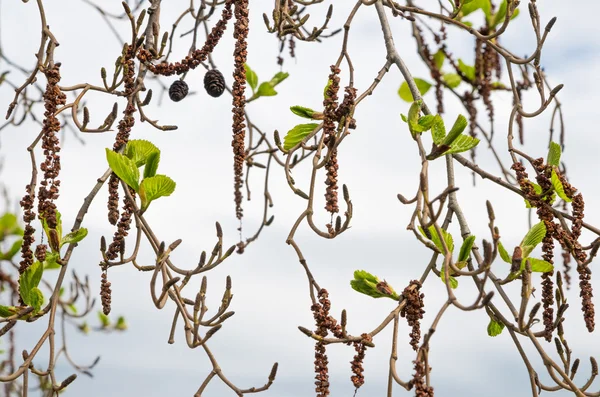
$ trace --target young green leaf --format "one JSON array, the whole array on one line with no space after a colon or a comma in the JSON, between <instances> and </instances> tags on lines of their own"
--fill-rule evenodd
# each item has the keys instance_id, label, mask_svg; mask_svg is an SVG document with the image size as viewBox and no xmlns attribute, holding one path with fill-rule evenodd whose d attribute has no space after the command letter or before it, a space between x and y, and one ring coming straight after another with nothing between
<instances>
[{"instance_id":1,"label":"young green leaf","mask_svg":"<svg viewBox=\"0 0 600 397\"><path fill-rule=\"evenodd\" d=\"M119 316L115 325L115 329L121 331L123 331L127 329L127 325L124 317L123 316Z\"/></svg>"},{"instance_id":2,"label":"young green leaf","mask_svg":"<svg viewBox=\"0 0 600 397\"><path fill-rule=\"evenodd\" d=\"M566 202L571 202L572 200L565 194L564 187L555 170L554 169L552 170L551 181L554 189L556 193L560 198Z\"/></svg>"},{"instance_id":3,"label":"young green leaf","mask_svg":"<svg viewBox=\"0 0 600 397\"><path fill-rule=\"evenodd\" d=\"M405 80L401 85L398 91L399 96L406 102L413 102L415 101L408 85ZM432 84L425 80L418 78L414 78L415 83L421 95L425 95L429 90L431 88Z\"/></svg>"},{"instance_id":4,"label":"young green leaf","mask_svg":"<svg viewBox=\"0 0 600 397\"><path fill-rule=\"evenodd\" d=\"M501 242L498 242L498 251L500 255L501 259L507 263L512 264L512 258L509 254L504 247Z\"/></svg>"},{"instance_id":5,"label":"young green leaf","mask_svg":"<svg viewBox=\"0 0 600 397\"><path fill-rule=\"evenodd\" d=\"M160 160L160 152L154 152L148 156L144 169L144 178L147 178L155 176L157 171Z\"/></svg>"},{"instance_id":6,"label":"young green leaf","mask_svg":"<svg viewBox=\"0 0 600 397\"><path fill-rule=\"evenodd\" d=\"M541 243L546 234L546 227L543 220L532 227L528 232L519 246L523 247L523 251L525 252L525 246L532 246L534 248L540 243ZM523 256L524 258L528 256L524 253Z\"/></svg>"},{"instance_id":7,"label":"young green leaf","mask_svg":"<svg viewBox=\"0 0 600 397\"><path fill-rule=\"evenodd\" d=\"M458 286L458 281L455 277L451 276L449 276L449 281L451 289L456 289ZM445 283L445 273L443 267L440 271L440 278L443 283Z\"/></svg>"},{"instance_id":8,"label":"young green leaf","mask_svg":"<svg viewBox=\"0 0 600 397\"><path fill-rule=\"evenodd\" d=\"M256 97L263 96L273 96L277 95L277 92L269 82L264 82L262 83L261 83L256 93Z\"/></svg>"},{"instance_id":9,"label":"young green leaf","mask_svg":"<svg viewBox=\"0 0 600 397\"><path fill-rule=\"evenodd\" d=\"M324 99L328 98L327 91L331 85L332 83L332 81L330 80L328 80L326 86L324 87L323 94Z\"/></svg>"},{"instance_id":10,"label":"young green leaf","mask_svg":"<svg viewBox=\"0 0 600 397\"><path fill-rule=\"evenodd\" d=\"M475 68L472 66L466 64L461 60L463 59L459 59L458 62L458 68L465 76L468 80L473 81L475 80Z\"/></svg>"},{"instance_id":11,"label":"young green leaf","mask_svg":"<svg viewBox=\"0 0 600 397\"><path fill-rule=\"evenodd\" d=\"M542 194L543 190L542 190L541 186L533 182L530 182L532 185L536 194L538 195ZM526 208L532 208L532 207L528 200L526 199L524 199L526 206Z\"/></svg>"},{"instance_id":12,"label":"young green leaf","mask_svg":"<svg viewBox=\"0 0 600 397\"><path fill-rule=\"evenodd\" d=\"M412 103L409 109L408 116L408 120L409 130L413 136L418 133L419 128L418 123L420 111L422 105L422 101L420 100Z\"/></svg>"},{"instance_id":13,"label":"young green leaf","mask_svg":"<svg viewBox=\"0 0 600 397\"><path fill-rule=\"evenodd\" d=\"M432 225L427 229L431 237L430 239L420 225L419 229L423 236L431 240L441 253L445 252L442 244L434 225ZM452 253L454 249L454 244L452 235L444 229L440 229L448 250Z\"/></svg>"},{"instance_id":14,"label":"young green leaf","mask_svg":"<svg viewBox=\"0 0 600 397\"><path fill-rule=\"evenodd\" d=\"M155 145L150 142L146 140L130 140L127 144L124 153L125 156L131 159L135 162L136 167L139 167L143 165L147 162L149 156L154 153L160 153L160 151Z\"/></svg>"},{"instance_id":15,"label":"young green leaf","mask_svg":"<svg viewBox=\"0 0 600 397\"><path fill-rule=\"evenodd\" d=\"M472 149L477 146L480 141L479 139L466 135L461 135L450 145L450 149L445 152L445 154L459 153L467 151Z\"/></svg>"},{"instance_id":16,"label":"young green leaf","mask_svg":"<svg viewBox=\"0 0 600 397\"><path fill-rule=\"evenodd\" d=\"M246 64L243 66L245 67L246 75L246 79L253 92L254 92L258 84L258 78L256 73Z\"/></svg>"},{"instance_id":17,"label":"young green leaf","mask_svg":"<svg viewBox=\"0 0 600 397\"><path fill-rule=\"evenodd\" d=\"M19 251L23 242L22 238L17 240L16 241L15 240L8 251L4 253L0 253L0 260L8 260L12 259L14 255L16 255Z\"/></svg>"},{"instance_id":18,"label":"young green leaf","mask_svg":"<svg viewBox=\"0 0 600 397\"><path fill-rule=\"evenodd\" d=\"M0 305L0 317L5 318L12 316L16 314L20 311L20 308L19 308L12 306L6 306Z\"/></svg>"},{"instance_id":19,"label":"young green leaf","mask_svg":"<svg viewBox=\"0 0 600 397\"><path fill-rule=\"evenodd\" d=\"M301 106L293 106L289 108L293 113L301 117L311 119L315 118L312 116L317 112L312 109Z\"/></svg>"},{"instance_id":20,"label":"young green leaf","mask_svg":"<svg viewBox=\"0 0 600 397\"><path fill-rule=\"evenodd\" d=\"M155 176L144 179L140 186L140 196L142 203L142 210L146 210L151 202L160 197L169 196L175 191L176 183L172 179L164 175L155 175Z\"/></svg>"},{"instance_id":21,"label":"young green leaf","mask_svg":"<svg viewBox=\"0 0 600 397\"><path fill-rule=\"evenodd\" d=\"M4 240L5 236L14 235L23 236L23 229L20 228L18 223L17 216L11 213L4 213L0 218L0 240Z\"/></svg>"},{"instance_id":22,"label":"young green leaf","mask_svg":"<svg viewBox=\"0 0 600 397\"><path fill-rule=\"evenodd\" d=\"M107 148L106 153L107 160L112 171L131 188L138 192L139 190L139 179L140 175L139 170L134 161L123 155L115 152Z\"/></svg>"},{"instance_id":23,"label":"young green leaf","mask_svg":"<svg viewBox=\"0 0 600 397\"><path fill-rule=\"evenodd\" d=\"M439 71L442 67L446 57L442 50L438 50L433 56L433 60L434 64Z\"/></svg>"},{"instance_id":24,"label":"young green leaf","mask_svg":"<svg viewBox=\"0 0 600 397\"><path fill-rule=\"evenodd\" d=\"M468 123L466 119L463 115L459 114L453 126L446 136L442 142L442 146L443 145L451 146L452 144L464 130L467 127Z\"/></svg>"},{"instance_id":25,"label":"young green leaf","mask_svg":"<svg viewBox=\"0 0 600 397\"><path fill-rule=\"evenodd\" d=\"M375 298L387 297L396 300L400 299L398 295L391 286L384 281L380 281L377 277L363 270L356 270L354 273L354 279L350 283L352 288L358 292L362 293Z\"/></svg>"},{"instance_id":26,"label":"young green leaf","mask_svg":"<svg viewBox=\"0 0 600 397\"><path fill-rule=\"evenodd\" d=\"M110 326L110 321L109 317L102 312L100 311L98 311L98 316L101 323L101 326L104 328L108 328L106 327Z\"/></svg>"},{"instance_id":27,"label":"young green leaf","mask_svg":"<svg viewBox=\"0 0 600 397\"><path fill-rule=\"evenodd\" d=\"M471 250L474 244L476 237L473 235L469 235L463 242L461 246L459 254L458 259L459 262L465 261L469 258Z\"/></svg>"},{"instance_id":28,"label":"young green leaf","mask_svg":"<svg viewBox=\"0 0 600 397\"><path fill-rule=\"evenodd\" d=\"M61 265L58 263L59 253L52 252L48 252L44 261L43 266L44 270L48 270L57 269L61 268Z\"/></svg>"},{"instance_id":29,"label":"young green leaf","mask_svg":"<svg viewBox=\"0 0 600 397\"><path fill-rule=\"evenodd\" d=\"M434 121L432 125L432 134L433 142L437 145L438 145L443 141L446 136L445 126L443 120L440 115L436 115L434 119Z\"/></svg>"},{"instance_id":30,"label":"young green leaf","mask_svg":"<svg viewBox=\"0 0 600 397\"><path fill-rule=\"evenodd\" d=\"M44 297L42 292L39 288L35 287L33 288L32 288L29 294L29 301L30 302L26 303L34 308L33 314L36 314L41 308L44 302Z\"/></svg>"},{"instance_id":31,"label":"young green leaf","mask_svg":"<svg viewBox=\"0 0 600 397\"><path fill-rule=\"evenodd\" d=\"M269 84L273 87L274 87L279 84L287 78L289 77L289 73L285 72L277 72L269 82Z\"/></svg>"},{"instance_id":32,"label":"young green leaf","mask_svg":"<svg viewBox=\"0 0 600 397\"><path fill-rule=\"evenodd\" d=\"M558 167L560 164L561 153L562 153L561 145L557 143L552 141L549 148L547 159L547 164L549 165Z\"/></svg>"},{"instance_id":33,"label":"young green leaf","mask_svg":"<svg viewBox=\"0 0 600 397\"><path fill-rule=\"evenodd\" d=\"M61 242L61 246L65 245L66 244L76 243L82 240L87 236L88 232L87 228L81 228L73 232L68 233L66 236L64 236Z\"/></svg>"},{"instance_id":34,"label":"young green leaf","mask_svg":"<svg viewBox=\"0 0 600 397\"><path fill-rule=\"evenodd\" d=\"M527 261L529 261L531 267L531 271L534 272L550 272L554 270L554 265L544 260L533 258L527 258ZM525 260L522 262L525 263Z\"/></svg>"},{"instance_id":35,"label":"young green leaf","mask_svg":"<svg viewBox=\"0 0 600 397\"><path fill-rule=\"evenodd\" d=\"M307 124L301 124L297 125L289 131L284 138L284 142L283 146L285 150L289 150L294 147L298 144L308 135L320 125L312 122Z\"/></svg>"},{"instance_id":36,"label":"young green leaf","mask_svg":"<svg viewBox=\"0 0 600 397\"><path fill-rule=\"evenodd\" d=\"M32 295L37 293L31 291L38 286L43 274L43 265L38 260L30 266L22 273L19 279L19 291L23 302L27 305L33 306L32 299L36 299L36 297L32 297Z\"/></svg>"},{"instance_id":37,"label":"young green leaf","mask_svg":"<svg viewBox=\"0 0 600 397\"><path fill-rule=\"evenodd\" d=\"M418 125L421 130L421 132L427 131L432 128L432 126L435 120L435 116L433 115L427 115L420 117L418 120Z\"/></svg>"},{"instance_id":38,"label":"young green leaf","mask_svg":"<svg viewBox=\"0 0 600 397\"><path fill-rule=\"evenodd\" d=\"M442 78L449 88L455 88L459 86L462 81L462 79L458 74L454 73L445 73L447 74L443 74Z\"/></svg>"},{"instance_id":39,"label":"young green leaf","mask_svg":"<svg viewBox=\"0 0 600 397\"><path fill-rule=\"evenodd\" d=\"M490 323L488 324L487 331L489 336L494 337L501 334L505 326L502 322L498 322L491 318L490 319Z\"/></svg>"}]
</instances>

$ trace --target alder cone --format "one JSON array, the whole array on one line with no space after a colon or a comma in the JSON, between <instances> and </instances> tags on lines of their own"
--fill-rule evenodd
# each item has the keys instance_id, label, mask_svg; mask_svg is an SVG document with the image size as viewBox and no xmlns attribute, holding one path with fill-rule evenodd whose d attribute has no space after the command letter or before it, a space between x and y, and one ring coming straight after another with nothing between
<instances>
[{"instance_id":1,"label":"alder cone","mask_svg":"<svg viewBox=\"0 0 600 397\"><path fill-rule=\"evenodd\" d=\"M172 83L169 89L169 96L172 101L178 102L185 98L188 94L189 90L188 86L186 82L181 80L177 80Z\"/></svg>"},{"instance_id":2,"label":"alder cone","mask_svg":"<svg viewBox=\"0 0 600 397\"><path fill-rule=\"evenodd\" d=\"M205 75L204 80L204 85L207 93L213 97L218 97L222 95L225 89L225 81L223 76L221 72L215 69L207 71Z\"/></svg>"}]
</instances>

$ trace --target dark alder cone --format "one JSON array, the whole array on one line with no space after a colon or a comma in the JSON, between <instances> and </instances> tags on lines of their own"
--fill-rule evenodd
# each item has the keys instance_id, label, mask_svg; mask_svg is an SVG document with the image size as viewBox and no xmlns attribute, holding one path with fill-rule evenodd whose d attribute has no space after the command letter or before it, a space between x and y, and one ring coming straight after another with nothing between
<instances>
[{"instance_id":1,"label":"dark alder cone","mask_svg":"<svg viewBox=\"0 0 600 397\"><path fill-rule=\"evenodd\" d=\"M213 97L218 97L222 95L225 89L225 81L223 76L221 72L215 69L207 71L205 75L204 80L204 85L207 93Z\"/></svg>"},{"instance_id":2,"label":"dark alder cone","mask_svg":"<svg viewBox=\"0 0 600 397\"><path fill-rule=\"evenodd\" d=\"M185 81L179 80L175 80L171 85L169 89L169 96L172 101L176 102L180 101L186 97L189 91L188 85Z\"/></svg>"}]
</instances>

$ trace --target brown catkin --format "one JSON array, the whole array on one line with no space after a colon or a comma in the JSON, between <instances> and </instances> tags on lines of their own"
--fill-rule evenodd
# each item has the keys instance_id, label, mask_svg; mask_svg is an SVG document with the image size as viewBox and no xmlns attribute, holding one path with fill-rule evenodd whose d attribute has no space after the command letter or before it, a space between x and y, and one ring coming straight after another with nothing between
<instances>
[{"instance_id":1,"label":"brown catkin","mask_svg":"<svg viewBox=\"0 0 600 397\"><path fill-rule=\"evenodd\" d=\"M107 279L107 274L105 270L101 276L101 287L100 292L102 308L105 315L109 315L111 311L111 283Z\"/></svg>"},{"instance_id":2,"label":"brown catkin","mask_svg":"<svg viewBox=\"0 0 600 397\"><path fill-rule=\"evenodd\" d=\"M425 312L423 308L424 304L423 300L424 294L420 293L421 283L417 280L412 280L402 293L403 298L406 300L406 304L400 312L401 316L406 318L408 325L412 327L410 335L411 339L410 344L416 352L418 350L421 335L420 326L420 320L423 319L423 315Z\"/></svg>"},{"instance_id":3,"label":"brown catkin","mask_svg":"<svg viewBox=\"0 0 600 397\"><path fill-rule=\"evenodd\" d=\"M326 170L326 191L325 196L326 204L325 209L332 214L339 212L338 199L338 186L337 181L338 173L337 150L334 146L335 142L336 125L338 104L339 78L340 69L333 64L330 68L329 83L323 104L324 106L324 118L323 122L324 144L329 148L329 158L325 166Z\"/></svg>"}]
</instances>

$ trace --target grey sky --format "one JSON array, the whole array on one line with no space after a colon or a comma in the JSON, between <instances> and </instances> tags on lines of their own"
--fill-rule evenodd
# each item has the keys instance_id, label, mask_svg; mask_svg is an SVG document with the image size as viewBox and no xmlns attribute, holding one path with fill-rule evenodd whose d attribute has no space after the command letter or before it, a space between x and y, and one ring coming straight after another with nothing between
<instances>
[{"instance_id":1,"label":"grey sky","mask_svg":"<svg viewBox=\"0 0 600 397\"><path fill-rule=\"evenodd\" d=\"M303 226L296 237L319 284L330 291L333 315L347 309L351 334L371 331L394 307L392 300L374 300L353 291L348 284L354 270L363 268L385 279L399 291L420 275L430 255L405 229L413 209L397 202L396 193L411 196L417 189L419 162L414 143L399 116L409 109L396 93L402 80L399 72L392 68L374 94L356 110L358 128L344 143L339 155L341 182L348 185L355 210L351 230L331 242L320 238ZM277 380L265 396L296 397L313 395L313 343L296 329L298 325L313 328L306 278L293 250L285 244L286 236L306 202L290 192L280 169L274 169L270 184L274 202L275 221L242 256L235 255L209 274L208 308L217 309L227 275L232 275L234 299L231 307L236 313L209 343L227 377L241 387L262 386L274 361L281 363ZM172 177L178 184L174 195L154 202L146 215L163 241L184 240L172 257L180 267L191 268L197 263L201 250L210 250L216 241L214 221L223 224L226 245L237 243L232 188L230 97L209 98L202 88L203 71L188 74L190 90L199 93L175 104L165 97L160 108L155 102L147 108L150 116L166 124L178 124L178 131L160 133L147 124L136 124L132 137L150 140L162 150L160 172ZM129 331L121 334L84 336L69 329L73 357L84 364L101 354L93 381L82 375L69 389L66 396L192 396L211 368L203 351L187 349L180 329L174 345L166 344L174 307L170 303L160 312L153 306L149 294L149 276L127 266L109 271L113 292L113 314L127 316ZM597 102L600 29L595 20L600 12L600 3L591 0L576 2L538 2L544 24L553 16L560 17L547 41L542 61L553 85L566 84L559 97L563 104L567 129L567 147L564 156L572 183L585 194L587 222L598 225L600 191L593 170L598 166ZM465 313L450 308L431 341L432 381L438 396L488 396L529 396L527 372L507 333L492 339L486 333L488 318L484 311ZM99 84L102 65L110 71L121 48L96 11L79 0L46 3L47 19L60 44L55 57L62 62L63 85L87 82ZM291 104L319 108L330 65L338 58L341 34L320 44L297 43L297 60L286 58L283 69L291 76L277 88L280 95L251 103L247 108L254 122L270 134L276 129L283 133L302 121L287 110ZM490 182L478 180L476 189L471 186L471 174L457 166L458 195L475 236L488 239L485 199L493 201L504 245L515 246L527 231L527 213L520 197L502 191ZM62 154L61 197L57 202L67 228L95 180L107 167L104 148L112 146L113 133L82 136L87 145L81 146L68 132ZM0 37L6 55L22 65L31 66L38 45L39 21L34 2L0 2ZM362 93L385 62L385 50L374 7L362 7L353 24L348 48L356 69L355 84ZM14 197L21 197L30 172L26 149L39 129L31 123L23 128L4 130L0 136L0 154L5 162L1 177ZM91 233L74 252L71 265L79 274L89 274L98 291L99 236L112 236L113 228L106 222L106 188L102 190L83 222ZM276 71L277 39L266 34L261 13L270 13L270 0L252 0L249 63L261 80L268 80ZM584 383L589 373L589 355L600 355L599 336L587 334L581 315L577 287L569 292L566 333L574 355L583 359L576 381ZM376 348L367 350L365 365L366 383L359 396L384 396L391 335L390 328L375 338ZM335 345L329 349L333 397L352 395L350 364L354 349ZM532 53L534 41L526 10L526 1L521 1L522 14L502 37L502 43L517 54ZM399 52L415 76L428 77L418 57L407 21L390 18ZM550 110L537 119L525 121L526 149L535 157L545 156ZM254 169L252 182L253 201L245 204L245 233L253 233L261 219L263 174ZM426 330L445 299L445 285L431 276L424 287L427 314L422 323ZM401 323L398 371L403 380L411 377L414 354L409 348L409 328ZM498 147L505 147L504 139L512 98L501 94L496 100L496 137ZM231 27L213 55L221 71L230 80L232 43ZM88 98L92 125L99 124L110 110L113 99L93 93ZM451 28L452 51L472 64L472 37ZM31 327L19 324L20 349L29 348L43 330L44 321ZM188 1L166 2L162 13L163 29L167 29ZM341 26L354 2L336 2L332 27ZM469 280L462 278L456 295L468 305L476 293ZM444 188L443 161L431 164L432 189ZM477 155L482 167L497 174L498 168L481 144ZM443 118L453 121L462 108L450 98ZM213 380L206 396L230 395L218 380ZM543 380L548 378L531 345L524 344ZM11 101L13 93L4 84L0 88L0 110ZM321 24L325 5L313 10L309 24ZM305 166L293 174L300 187L309 182ZM189 41L182 39L174 58L185 55ZM526 96L525 109L538 107L537 96ZM149 246L143 244L142 259L152 261ZM321 226L329 220L324 211L316 215ZM494 263L496 273L505 274L504 262ZM15 72L9 77L20 85L23 77ZM433 107L434 92L424 97ZM454 223L451 228L457 241L460 235ZM424 6L438 4L430 0L417 2ZM59 368L65 376L72 372L67 366ZM128 24L118 27L128 37ZM599 292L600 283L596 277L592 283ZM397 395L413 395L397 388ZM118 12L120 1L109 6ZM518 288L507 289L518 297ZM43 353L35 362L42 366Z\"/></svg>"}]
</instances>

